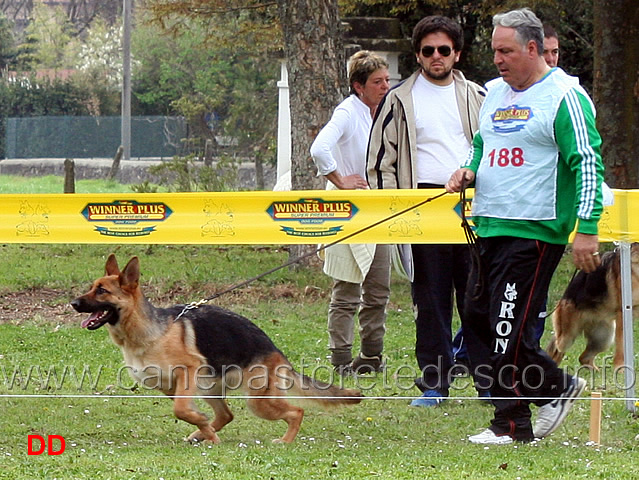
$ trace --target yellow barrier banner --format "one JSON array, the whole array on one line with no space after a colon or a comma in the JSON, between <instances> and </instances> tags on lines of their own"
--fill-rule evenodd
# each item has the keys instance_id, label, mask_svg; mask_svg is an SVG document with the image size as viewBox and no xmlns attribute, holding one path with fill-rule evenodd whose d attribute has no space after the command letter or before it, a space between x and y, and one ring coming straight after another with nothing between
<instances>
[{"instance_id":1,"label":"yellow barrier banner","mask_svg":"<svg viewBox=\"0 0 639 480\"><path fill-rule=\"evenodd\" d=\"M462 243L466 241L461 226L461 212L464 207L469 214L472 191L467 193L467 204L462 207L459 195L445 194L427 203L422 202L442 194L444 190L362 190L356 191L323 190L274 192L270 191L126 194L0 194L0 243L209 244L328 244L349 236L345 243ZM639 190L615 190L615 204L607 208L600 223L600 240L604 242L616 240L639 241L639 217L628 214L639 209Z\"/></svg>"}]
</instances>

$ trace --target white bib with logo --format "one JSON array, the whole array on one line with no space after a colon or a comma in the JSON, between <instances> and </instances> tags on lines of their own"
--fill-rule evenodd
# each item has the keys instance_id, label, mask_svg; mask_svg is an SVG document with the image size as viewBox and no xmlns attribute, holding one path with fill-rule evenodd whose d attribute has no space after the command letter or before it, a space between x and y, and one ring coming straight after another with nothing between
<instances>
[{"instance_id":1,"label":"white bib with logo","mask_svg":"<svg viewBox=\"0 0 639 480\"><path fill-rule=\"evenodd\" d=\"M540 81L523 91L515 91L503 80L491 88L480 110L480 132L484 143L481 161L478 169L472 214L476 216L492 217L516 220L552 220L556 218L557 176L558 147L555 141L554 123L557 112L564 97L571 88L578 87L578 79L569 76L559 69L554 69Z\"/></svg>"}]
</instances>

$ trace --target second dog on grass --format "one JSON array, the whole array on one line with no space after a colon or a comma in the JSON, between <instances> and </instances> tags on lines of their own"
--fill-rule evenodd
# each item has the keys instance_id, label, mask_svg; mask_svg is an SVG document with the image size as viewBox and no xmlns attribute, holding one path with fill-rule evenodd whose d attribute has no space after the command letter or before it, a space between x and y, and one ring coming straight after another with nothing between
<instances>
[{"instance_id":1,"label":"second dog on grass","mask_svg":"<svg viewBox=\"0 0 639 480\"><path fill-rule=\"evenodd\" d=\"M192 441L208 440L217 443L221 442L217 433L234 418L223 396L229 390L243 391L248 397L248 407L256 416L270 420L283 420L289 425L286 433L274 442L292 443L298 433L304 412L302 408L290 404L284 399L287 391L315 400L326 406L360 403L362 392L352 389L344 389L312 379L295 371L287 359L260 328L242 316L215 306L201 306L178 317L184 306L178 305L167 308L157 308L146 299L139 286L140 271L138 257L133 257L121 272L112 253L106 261L106 274L94 282L88 293L73 300L72 305L78 312L91 313L81 326L93 331L106 324L112 340L121 349L130 374L137 381L148 388L156 389L173 398L175 416L199 428L187 438ZM216 413L213 422L195 406L193 398L200 394Z\"/></svg>"},{"instance_id":2,"label":"second dog on grass","mask_svg":"<svg viewBox=\"0 0 639 480\"><path fill-rule=\"evenodd\" d=\"M582 332L586 340L586 347L579 359L581 364L595 369L594 360L596 355L608 349L614 340L615 344L614 366L619 367L624 364L623 331L621 304L621 273L619 249L603 254L600 266L592 273L579 272L573 277L552 316L554 334L547 348L549 354L558 364L565 354ZM632 302L634 307L639 306L639 243L632 243L631 250Z\"/></svg>"}]
</instances>

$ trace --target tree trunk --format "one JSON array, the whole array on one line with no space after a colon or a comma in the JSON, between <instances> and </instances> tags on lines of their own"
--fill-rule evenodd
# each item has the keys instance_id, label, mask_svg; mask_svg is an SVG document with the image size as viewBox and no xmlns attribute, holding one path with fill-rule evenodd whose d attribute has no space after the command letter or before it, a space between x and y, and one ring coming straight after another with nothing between
<instances>
[{"instance_id":1,"label":"tree trunk","mask_svg":"<svg viewBox=\"0 0 639 480\"><path fill-rule=\"evenodd\" d=\"M293 190L324 189L324 179L317 176L315 167L309 152L312 143L319 131L329 120L333 110L347 93L345 59L337 0L278 0L279 17L284 39L284 51L287 63L289 87L291 130L291 181ZM317 247L313 245L290 245L289 255L291 259L301 257ZM301 263L308 265L313 257L308 257Z\"/></svg>"},{"instance_id":2,"label":"tree trunk","mask_svg":"<svg viewBox=\"0 0 639 480\"><path fill-rule=\"evenodd\" d=\"M639 162L636 157L639 152L639 3L635 0L594 0L595 69L594 82L594 100L597 107L597 125L603 139L602 153L606 169L606 180L614 188L639 188Z\"/></svg>"},{"instance_id":3,"label":"tree trunk","mask_svg":"<svg viewBox=\"0 0 639 480\"><path fill-rule=\"evenodd\" d=\"M310 146L319 131L329 120L333 110L346 94L345 56L337 0L278 0L279 13L284 39L284 51L287 63L289 85L292 153L291 163L292 189L324 189L324 180L316 176L316 170L309 153Z\"/></svg>"}]
</instances>

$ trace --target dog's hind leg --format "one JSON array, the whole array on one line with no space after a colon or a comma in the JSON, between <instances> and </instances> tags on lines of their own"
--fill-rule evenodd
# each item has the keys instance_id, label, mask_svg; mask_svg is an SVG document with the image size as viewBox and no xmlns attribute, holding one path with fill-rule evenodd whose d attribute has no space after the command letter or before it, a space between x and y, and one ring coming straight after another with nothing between
<instances>
[{"instance_id":1,"label":"dog's hind leg","mask_svg":"<svg viewBox=\"0 0 639 480\"><path fill-rule=\"evenodd\" d=\"M546 348L546 351L548 354L557 365L559 365L563 359L564 353L557 348L557 344L556 337L553 335L550 340L549 344Z\"/></svg>"},{"instance_id":2,"label":"dog's hind leg","mask_svg":"<svg viewBox=\"0 0 639 480\"><path fill-rule=\"evenodd\" d=\"M552 319L554 332L554 336L552 341L552 345L558 353L554 355L549 352L558 364L557 358L561 360L566 352L573 344L575 340L582 330L581 313L577 310L573 302L562 299L553 313ZM549 349L552 347L549 344Z\"/></svg>"},{"instance_id":3,"label":"dog's hind leg","mask_svg":"<svg viewBox=\"0 0 639 480\"><path fill-rule=\"evenodd\" d=\"M284 420L289 428L281 438L272 440L276 443L289 443L293 442L299 431L304 415L304 409L292 405L284 398L286 386L276 373L279 368L288 364L279 352L266 359L263 366L267 371L266 375L256 376L249 378L244 390L248 391L250 397L247 402L249 409L258 417L269 420Z\"/></svg>"},{"instance_id":4,"label":"dog's hind leg","mask_svg":"<svg viewBox=\"0 0 639 480\"><path fill-rule=\"evenodd\" d=\"M615 326L615 342L614 367L618 368L622 367L625 363L624 342L624 336L623 315L621 311L616 313Z\"/></svg>"},{"instance_id":5,"label":"dog's hind leg","mask_svg":"<svg viewBox=\"0 0 639 480\"><path fill-rule=\"evenodd\" d=\"M605 320L600 320L596 322L588 322L584 329L584 335L587 341L586 347L579 358L580 363L596 370L599 370L594 364L594 359L599 353L603 352L609 348L613 340L615 332L615 326L614 322Z\"/></svg>"}]
</instances>

